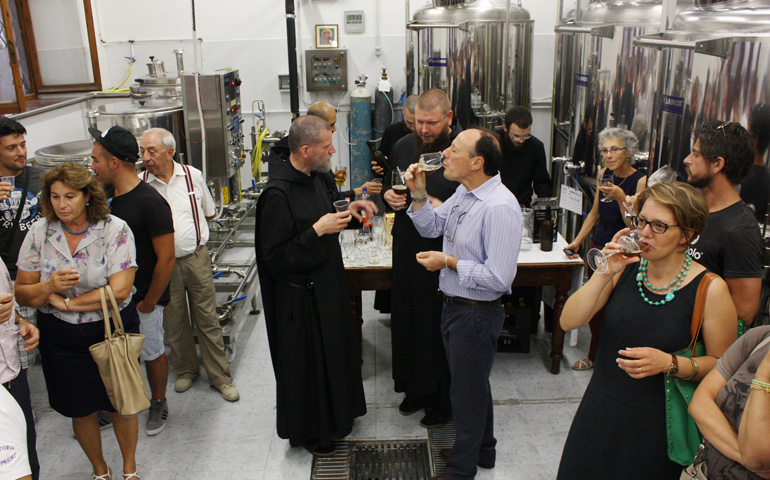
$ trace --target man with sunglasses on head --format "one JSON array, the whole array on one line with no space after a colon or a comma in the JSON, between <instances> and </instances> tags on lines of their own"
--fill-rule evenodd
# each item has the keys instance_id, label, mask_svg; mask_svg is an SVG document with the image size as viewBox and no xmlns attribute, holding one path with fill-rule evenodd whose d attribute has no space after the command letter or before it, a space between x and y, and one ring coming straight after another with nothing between
<instances>
[{"instance_id":1,"label":"man with sunglasses on head","mask_svg":"<svg viewBox=\"0 0 770 480\"><path fill-rule=\"evenodd\" d=\"M685 159L688 183L703 191L709 206L709 214L706 225L700 236L693 240L688 253L693 259L724 278L729 288L739 319L749 325L753 322L759 303L763 270L760 231L752 212L739 196L737 186L747 173L754 157L753 146L749 133L739 123L718 121L698 125L693 132L694 143L691 153Z\"/></svg>"},{"instance_id":2,"label":"man with sunglasses on head","mask_svg":"<svg viewBox=\"0 0 770 480\"><path fill-rule=\"evenodd\" d=\"M503 159L500 169L502 182L514 195L520 204L530 208L533 192L539 197L552 197L552 182L547 169L544 145L539 139L531 135L532 116L529 110L523 107L517 106L507 111L504 120L504 126L496 132L500 136Z\"/></svg>"}]
</instances>

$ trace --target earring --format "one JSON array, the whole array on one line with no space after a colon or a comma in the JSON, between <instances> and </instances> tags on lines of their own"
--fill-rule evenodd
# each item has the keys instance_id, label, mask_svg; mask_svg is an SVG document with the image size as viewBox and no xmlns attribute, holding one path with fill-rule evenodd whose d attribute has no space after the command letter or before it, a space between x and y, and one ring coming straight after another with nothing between
<instances>
[{"instance_id":1,"label":"earring","mask_svg":"<svg viewBox=\"0 0 770 480\"><path fill-rule=\"evenodd\" d=\"M87 202L86 205L88 208L90 206L90 202Z\"/></svg>"}]
</instances>

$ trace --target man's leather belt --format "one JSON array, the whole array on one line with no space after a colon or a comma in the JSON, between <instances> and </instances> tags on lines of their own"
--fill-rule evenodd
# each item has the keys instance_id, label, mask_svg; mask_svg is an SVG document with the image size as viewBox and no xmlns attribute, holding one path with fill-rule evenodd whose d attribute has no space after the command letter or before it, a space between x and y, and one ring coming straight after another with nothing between
<instances>
[{"instance_id":1,"label":"man's leather belt","mask_svg":"<svg viewBox=\"0 0 770 480\"><path fill-rule=\"evenodd\" d=\"M8 390L15 384L18 378L17 376L16 378L4 383L2 383L2 386L6 388Z\"/></svg>"},{"instance_id":2,"label":"man's leather belt","mask_svg":"<svg viewBox=\"0 0 770 480\"><path fill-rule=\"evenodd\" d=\"M501 305L501 297L496 298L498 299L487 301L481 300L477 300L469 299L461 297L454 297L441 294L442 300L446 305L455 306L478 306L497 305Z\"/></svg>"}]
</instances>

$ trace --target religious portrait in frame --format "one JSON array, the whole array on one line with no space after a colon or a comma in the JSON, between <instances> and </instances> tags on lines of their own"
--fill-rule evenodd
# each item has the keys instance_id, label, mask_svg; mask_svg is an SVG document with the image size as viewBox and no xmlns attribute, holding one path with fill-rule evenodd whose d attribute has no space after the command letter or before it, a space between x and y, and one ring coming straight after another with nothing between
<instances>
[{"instance_id":1,"label":"religious portrait in frame","mask_svg":"<svg viewBox=\"0 0 770 480\"><path fill-rule=\"evenodd\" d=\"M338 48L338 25L315 25L316 39L316 48Z\"/></svg>"}]
</instances>

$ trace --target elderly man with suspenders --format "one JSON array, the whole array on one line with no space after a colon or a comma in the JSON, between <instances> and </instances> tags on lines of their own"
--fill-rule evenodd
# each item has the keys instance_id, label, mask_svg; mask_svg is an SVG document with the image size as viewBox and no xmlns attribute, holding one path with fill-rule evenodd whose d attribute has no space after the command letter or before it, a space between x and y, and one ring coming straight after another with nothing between
<instances>
[{"instance_id":1,"label":"elderly man with suspenders","mask_svg":"<svg viewBox=\"0 0 770 480\"><path fill-rule=\"evenodd\" d=\"M191 388L193 382L200 374L191 325L185 317L185 306L189 298L190 315L197 328L203 366L206 370L211 387L219 391L226 401L239 401L239 394L232 382L229 362L225 353L222 331L215 308L216 302L209 252L206 246L209 235L207 220L214 217L214 204L201 172L195 168L174 162L175 140L170 131L154 127L143 134L140 145L143 164L147 169L142 178L160 193L170 205L174 223L176 260L170 283L170 301L164 313L164 329L171 348L173 369L177 376L175 390L181 393Z\"/></svg>"}]
</instances>

